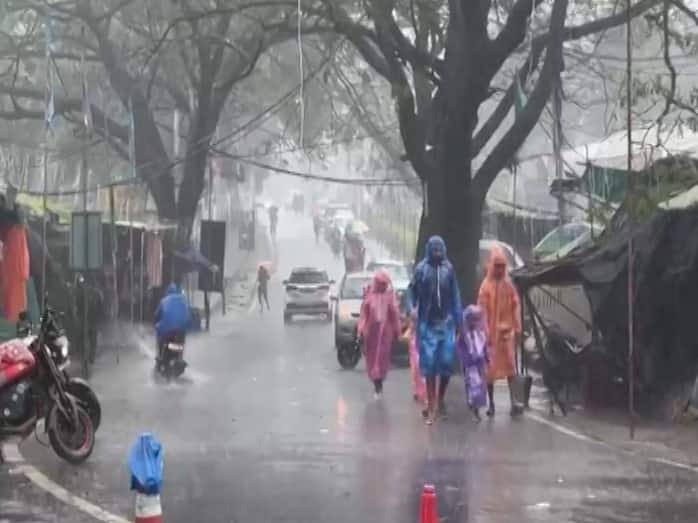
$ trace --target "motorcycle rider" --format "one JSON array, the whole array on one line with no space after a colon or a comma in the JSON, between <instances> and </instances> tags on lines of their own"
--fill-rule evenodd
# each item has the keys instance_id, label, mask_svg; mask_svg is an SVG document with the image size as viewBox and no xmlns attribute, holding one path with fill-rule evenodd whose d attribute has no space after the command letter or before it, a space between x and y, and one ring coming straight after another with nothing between
<instances>
[{"instance_id":1,"label":"motorcycle rider","mask_svg":"<svg viewBox=\"0 0 698 523\"><path fill-rule=\"evenodd\" d=\"M344 253L345 269L347 273L352 272L357 272L362 271L365 265L365 248L362 237L358 232L354 230L353 225L349 224L346 228L344 238Z\"/></svg>"},{"instance_id":2,"label":"motorcycle rider","mask_svg":"<svg viewBox=\"0 0 698 523\"><path fill-rule=\"evenodd\" d=\"M154 317L156 332L158 349L157 354L157 359L161 358L161 347L169 338L176 337L183 340L191 323L191 315L189 305L186 297L177 283L171 283L168 288L165 295L158 306Z\"/></svg>"}]
</instances>

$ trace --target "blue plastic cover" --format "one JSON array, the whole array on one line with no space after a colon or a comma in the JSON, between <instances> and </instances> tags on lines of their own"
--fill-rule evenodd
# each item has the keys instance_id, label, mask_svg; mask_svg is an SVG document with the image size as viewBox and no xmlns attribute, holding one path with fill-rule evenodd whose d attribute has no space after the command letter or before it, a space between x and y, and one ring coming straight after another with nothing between
<instances>
[{"instance_id":1,"label":"blue plastic cover","mask_svg":"<svg viewBox=\"0 0 698 523\"><path fill-rule=\"evenodd\" d=\"M150 433L144 433L140 435L131 449L128 456L128 464L131 475L131 489L147 495L158 495L161 489L163 472L163 462L162 447L159 441Z\"/></svg>"}]
</instances>

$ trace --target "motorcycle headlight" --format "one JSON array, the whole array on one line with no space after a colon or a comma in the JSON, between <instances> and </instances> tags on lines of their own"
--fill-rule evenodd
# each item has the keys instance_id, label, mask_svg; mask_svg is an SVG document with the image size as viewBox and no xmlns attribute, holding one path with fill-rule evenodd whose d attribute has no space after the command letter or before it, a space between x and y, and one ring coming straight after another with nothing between
<instances>
[{"instance_id":1,"label":"motorcycle headlight","mask_svg":"<svg viewBox=\"0 0 698 523\"><path fill-rule=\"evenodd\" d=\"M56 347L59 348L60 352L62 358L67 358L69 353L69 342L66 336L59 336L55 342Z\"/></svg>"}]
</instances>

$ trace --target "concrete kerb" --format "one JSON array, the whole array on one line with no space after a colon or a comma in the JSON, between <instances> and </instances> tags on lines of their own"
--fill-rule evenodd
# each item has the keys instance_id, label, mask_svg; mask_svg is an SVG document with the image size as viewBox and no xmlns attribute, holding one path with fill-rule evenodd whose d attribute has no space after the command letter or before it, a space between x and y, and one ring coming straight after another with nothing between
<instances>
[{"instance_id":1,"label":"concrete kerb","mask_svg":"<svg viewBox=\"0 0 698 523\"><path fill-rule=\"evenodd\" d=\"M525 417L531 420L544 425L560 433L586 443L598 445L613 451L652 463L668 466L690 472L698 473L698 464L692 463L684 453L661 443L645 440L613 439L599 435L603 428L599 430L588 430L580 427L575 423L573 415L564 417L560 416L550 416L547 402L531 401L530 409L525 412ZM534 385L535 393L547 396L547 391L542 387ZM599 420L598 425L604 425Z\"/></svg>"}]
</instances>

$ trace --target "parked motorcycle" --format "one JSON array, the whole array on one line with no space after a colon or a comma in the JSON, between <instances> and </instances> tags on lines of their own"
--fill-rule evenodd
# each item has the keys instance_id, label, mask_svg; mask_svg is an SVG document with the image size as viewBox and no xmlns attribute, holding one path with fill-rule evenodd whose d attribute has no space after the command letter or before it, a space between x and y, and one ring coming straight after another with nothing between
<instances>
[{"instance_id":1,"label":"parked motorcycle","mask_svg":"<svg viewBox=\"0 0 698 523\"><path fill-rule=\"evenodd\" d=\"M337 347L337 359L341 367L346 370L350 370L355 368L360 360L362 352L361 349L361 340L357 333L355 333L353 343L349 344L344 344Z\"/></svg>"},{"instance_id":2,"label":"parked motorcycle","mask_svg":"<svg viewBox=\"0 0 698 523\"><path fill-rule=\"evenodd\" d=\"M90 416L77 397L68 391L65 374L56 363L53 352L46 343L54 321L52 321L53 314L48 309L42 314L39 335L15 339L0 345L0 439L12 436L25 436L35 429L39 420L44 419L44 429L48 436L50 444L58 456L73 464L81 463L91 455L95 442L95 429ZM60 348L61 355L67 359L67 344Z\"/></svg>"},{"instance_id":3,"label":"parked motorcycle","mask_svg":"<svg viewBox=\"0 0 698 523\"><path fill-rule=\"evenodd\" d=\"M159 373L168 379L172 379L181 376L188 365L183 358L185 343L185 333L177 333L166 336L160 343L158 349L158 356L156 362L156 367Z\"/></svg>"},{"instance_id":4,"label":"parked motorcycle","mask_svg":"<svg viewBox=\"0 0 698 523\"><path fill-rule=\"evenodd\" d=\"M47 305L42 321L44 342L47 347L56 366L60 372L63 387L78 400L79 405L86 410L92 422L95 432L99 429L101 422L101 405L95 392L86 380L78 377L71 377L67 371L70 364L69 354L70 344L66 333L59 320L60 314ZM20 313L17 328L17 338L22 339L29 338L32 334L32 326L27 314L27 312Z\"/></svg>"}]
</instances>

